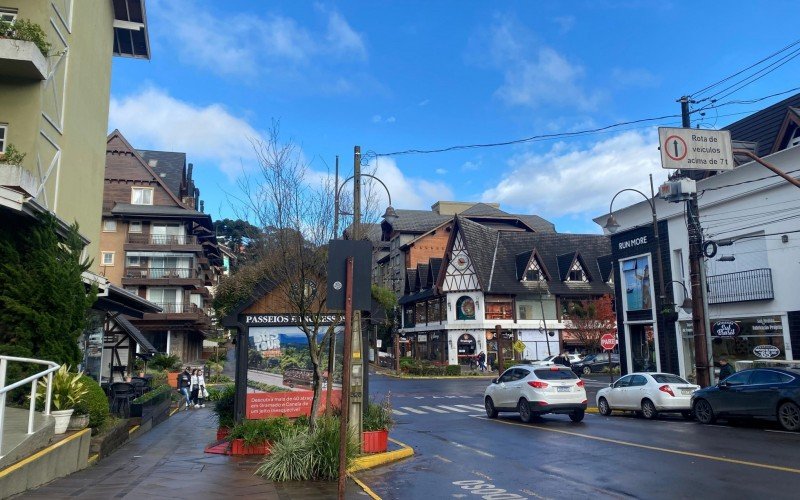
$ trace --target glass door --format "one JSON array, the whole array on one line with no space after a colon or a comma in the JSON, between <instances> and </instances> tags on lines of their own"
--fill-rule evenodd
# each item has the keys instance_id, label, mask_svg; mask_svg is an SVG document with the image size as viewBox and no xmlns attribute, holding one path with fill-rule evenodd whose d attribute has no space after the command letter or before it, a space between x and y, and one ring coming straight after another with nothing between
<instances>
[{"instance_id":1,"label":"glass door","mask_svg":"<svg viewBox=\"0 0 800 500\"><path fill-rule=\"evenodd\" d=\"M653 372L658 370L657 365L654 331L652 325L629 325L630 337L630 347L632 358L632 367L634 372Z\"/></svg>"}]
</instances>

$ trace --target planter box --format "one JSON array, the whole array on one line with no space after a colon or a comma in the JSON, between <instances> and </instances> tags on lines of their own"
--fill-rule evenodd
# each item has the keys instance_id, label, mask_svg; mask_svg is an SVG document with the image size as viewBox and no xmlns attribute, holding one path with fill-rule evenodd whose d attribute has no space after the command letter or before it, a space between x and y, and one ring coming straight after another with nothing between
<instances>
[{"instance_id":1,"label":"planter box","mask_svg":"<svg viewBox=\"0 0 800 500\"><path fill-rule=\"evenodd\" d=\"M225 439L230 433L230 428L226 427L218 427L216 437L217 441L219 441Z\"/></svg>"},{"instance_id":2,"label":"planter box","mask_svg":"<svg viewBox=\"0 0 800 500\"><path fill-rule=\"evenodd\" d=\"M271 445L271 443L267 442L257 445L251 445L249 446L245 445L243 439L235 439L231 441L230 454L233 455L264 455L269 454Z\"/></svg>"},{"instance_id":3,"label":"planter box","mask_svg":"<svg viewBox=\"0 0 800 500\"><path fill-rule=\"evenodd\" d=\"M168 372L167 375L168 380L168 384L173 388L177 390L178 386L178 376L181 372Z\"/></svg>"},{"instance_id":4,"label":"planter box","mask_svg":"<svg viewBox=\"0 0 800 500\"><path fill-rule=\"evenodd\" d=\"M386 452L388 448L388 430L381 430L377 431L364 431L362 434L363 441L362 450L365 453L379 453Z\"/></svg>"},{"instance_id":5,"label":"planter box","mask_svg":"<svg viewBox=\"0 0 800 500\"><path fill-rule=\"evenodd\" d=\"M168 411L171 401L170 392L165 392L144 403L130 403L130 416L133 418L141 418L143 421L148 420Z\"/></svg>"}]
</instances>

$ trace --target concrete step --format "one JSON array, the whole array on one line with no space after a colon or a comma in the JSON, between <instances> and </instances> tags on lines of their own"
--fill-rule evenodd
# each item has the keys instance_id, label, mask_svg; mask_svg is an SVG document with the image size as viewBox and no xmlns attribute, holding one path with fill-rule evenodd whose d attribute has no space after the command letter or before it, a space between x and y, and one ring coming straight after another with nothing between
<instances>
[{"instance_id":1,"label":"concrete step","mask_svg":"<svg viewBox=\"0 0 800 500\"><path fill-rule=\"evenodd\" d=\"M28 410L10 407L6 407L3 431L2 449L0 449L0 470L32 454L48 445L54 434L55 419L50 416L46 417L40 412L35 412L33 434L27 434L28 418Z\"/></svg>"}]
</instances>

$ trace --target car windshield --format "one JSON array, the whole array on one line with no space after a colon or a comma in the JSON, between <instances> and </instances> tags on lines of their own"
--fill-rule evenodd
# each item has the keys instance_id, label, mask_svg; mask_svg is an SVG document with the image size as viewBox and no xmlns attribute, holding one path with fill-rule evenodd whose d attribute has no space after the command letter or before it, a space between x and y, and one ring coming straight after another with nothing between
<instances>
[{"instance_id":1,"label":"car windshield","mask_svg":"<svg viewBox=\"0 0 800 500\"><path fill-rule=\"evenodd\" d=\"M535 375L542 380L563 380L578 379L577 375L570 369L540 369L534 370Z\"/></svg>"},{"instance_id":2,"label":"car windshield","mask_svg":"<svg viewBox=\"0 0 800 500\"><path fill-rule=\"evenodd\" d=\"M689 384L689 382L678 376L671 374L655 374L651 375L656 382L664 384L664 383L669 384Z\"/></svg>"},{"instance_id":3,"label":"car windshield","mask_svg":"<svg viewBox=\"0 0 800 500\"><path fill-rule=\"evenodd\" d=\"M596 357L596 355L589 355L582 359L584 360L581 361L588 362L593 361Z\"/></svg>"}]
</instances>

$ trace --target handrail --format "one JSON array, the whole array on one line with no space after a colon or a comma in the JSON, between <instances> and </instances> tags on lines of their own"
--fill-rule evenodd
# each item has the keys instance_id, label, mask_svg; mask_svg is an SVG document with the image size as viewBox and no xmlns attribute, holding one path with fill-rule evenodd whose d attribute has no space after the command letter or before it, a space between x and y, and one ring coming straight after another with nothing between
<instances>
[{"instance_id":1,"label":"handrail","mask_svg":"<svg viewBox=\"0 0 800 500\"><path fill-rule=\"evenodd\" d=\"M6 394L11 391L26 384L31 383L31 388L27 434L33 434L33 427L38 380L43 377L47 377L44 415L49 417L52 394L52 386L53 372L57 371L61 366L57 363L50 361L28 358L0 355L0 457L2 457L2 446L6 399ZM6 387L5 383L8 361L15 362L38 364L50 367Z\"/></svg>"}]
</instances>

